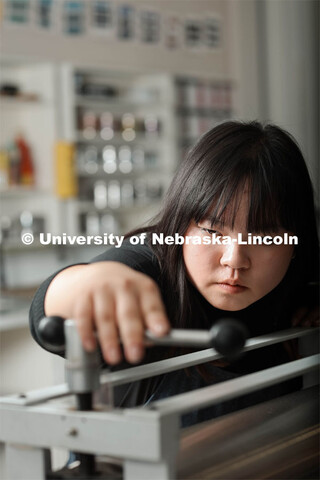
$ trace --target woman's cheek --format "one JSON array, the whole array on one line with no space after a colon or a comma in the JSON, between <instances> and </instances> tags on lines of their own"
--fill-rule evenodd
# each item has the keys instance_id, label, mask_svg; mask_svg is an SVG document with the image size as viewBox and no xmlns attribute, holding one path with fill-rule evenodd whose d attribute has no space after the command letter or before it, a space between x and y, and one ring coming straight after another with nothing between
<instances>
[{"instance_id":1,"label":"woman's cheek","mask_svg":"<svg viewBox=\"0 0 320 480\"><path fill-rule=\"evenodd\" d=\"M214 270L215 264L213 258L213 254L212 247L205 245L186 245L186 243L183 247L183 254L184 262L186 270L188 277L197 288L200 288L207 283Z\"/></svg>"},{"instance_id":2,"label":"woman's cheek","mask_svg":"<svg viewBox=\"0 0 320 480\"><path fill-rule=\"evenodd\" d=\"M293 253L293 248L290 246L274 246L270 248L267 247L257 255L254 262L252 262L252 267L259 275L261 281L273 288L281 282L285 275L289 267Z\"/></svg>"}]
</instances>

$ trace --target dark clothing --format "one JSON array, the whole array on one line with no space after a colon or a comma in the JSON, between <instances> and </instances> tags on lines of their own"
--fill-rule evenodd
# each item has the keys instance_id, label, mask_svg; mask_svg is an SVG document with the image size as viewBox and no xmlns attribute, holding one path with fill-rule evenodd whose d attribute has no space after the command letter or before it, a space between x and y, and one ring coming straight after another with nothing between
<instances>
[{"instance_id":1,"label":"dark clothing","mask_svg":"<svg viewBox=\"0 0 320 480\"><path fill-rule=\"evenodd\" d=\"M170 373L121 386L115 388L114 395L115 406L128 407L146 404L150 402L168 397L175 394L197 389L201 387L223 381L283 363L289 360L283 345L276 345L250 352L221 369L210 363L201 368L195 367ZM113 248L93 259L91 263L102 261L117 261L149 276L160 286L164 304L168 306L168 293L162 284L160 268L158 261L152 250L146 245L131 245L127 238L121 248ZM237 318L245 323L249 331L251 337L269 333L276 330L289 327L288 320L283 314L283 308L274 309L274 305L280 302L279 297L280 291L272 292L262 299L242 311L232 313L232 318ZM188 426L198 422L213 418L221 415L288 392L300 387L300 381L293 380L235 400L188 414L183 416L182 421L183 426ZM30 324L31 332L35 340L44 348L38 334L38 326L41 319L44 315L44 299L48 287L55 274L45 281L40 287L34 298L30 311ZM218 319L225 317L230 317L230 312L225 312L217 309L208 303L199 293L195 291L199 305L199 318L195 320L195 328L208 328ZM145 362L155 361L171 354L165 349L156 347L147 350ZM177 349L171 353L177 355L182 353ZM114 369L129 367L127 363Z\"/></svg>"}]
</instances>

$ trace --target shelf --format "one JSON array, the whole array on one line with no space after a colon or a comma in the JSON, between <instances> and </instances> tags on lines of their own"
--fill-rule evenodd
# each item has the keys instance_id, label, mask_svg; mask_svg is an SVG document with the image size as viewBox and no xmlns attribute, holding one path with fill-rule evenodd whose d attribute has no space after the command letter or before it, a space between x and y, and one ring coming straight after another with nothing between
<instances>
[{"instance_id":1,"label":"shelf","mask_svg":"<svg viewBox=\"0 0 320 480\"><path fill-rule=\"evenodd\" d=\"M89 173L85 171L78 169L77 173L78 177L83 178L91 178L95 179L95 178L103 180L121 180L134 179L144 177L148 175L153 174L161 175L162 171L158 166L152 167L153 166L148 167L144 167L140 169L133 169L131 172L125 173L118 171L111 173L106 173L100 165L95 173Z\"/></svg>"},{"instance_id":2,"label":"shelf","mask_svg":"<svg viewBox=\"0 0 320 480\"><path fill-rule=\"evenodd\" d=\"M11 311L5 313L1 312L0 317L0 332L3 332L16 329L23 328L29 328L29 319L28 321L29 313L29 308L23 308L25 309Z\"/></svg>"},{"instance_id":3,"label":"shelf","mask_svg":"<svg viewBox=\"0 0 320 480\"><path fill-rule=\"evenodd\" d=\"M145 210L149 208L153 208L161 205L161 200L151 201L150 200L145 203L141 204L134 204L131 206L126 206L128 207L121 206L117 208L112 208L108 207L101 209L96 208L93 201L77 200L77 206L79 213L95 212L105 214L105 213L116 214L122 214L120 215L136 213L137 211L141 211Z\"/></svg>"},{"instance_id":4,"label":"shelf","mask_svg":"<svg viewBox=\"0 0 320 480\"><path fill-rule=\"evenodd\" d=\"M16 241L14 241L6 240L3 245L2 248L3 252L7 254L25 253L33 251L39 251L52 249L56 247L55 245L44 245L39 242L41 241L35 240L31 245L27 245L23 244L22 239L20 242Z\"/></svg>"},{"instance_id":5,"label":"shelf","mask_svg":"<svg viewBox=\"0 0 320 480\"><path fill-rule=\"evenodd\" d=\"M30 107L35 108L42 107L49 103L48 102L41 99L35 99L33 100L25 98L9 97L10 96L6 97L0 95L0 103L1 109L5 110L7 116L7 114L17 110L18 109L26 108L30 109Z\"/></svg>"},{"instance_id":6,"label":"shelf","mask_svg":"<svg viewBox=\"0 0 320 480\"><path fill-rule=\"evenodd\" d=\"M0 94L0 101L3 102L7 102L11 104L15 103L20 104L31 104L40 103L41 101L40 97L36 94L28 94L12 95L8 95Z\"/></svg>"},{"instance_id":7,"label":"shelf","mask_svg":"<svg viewBox=\"0 0 320 480\"><path fill-rule=\"evenodd\" d=\"M77 95L75 98L75 105L81 107L89 107L106 110L105 109L116 111L116 110L123 111L134 110L138 109L139 110L143 109L155 111L153 110L163 107L163 103L158 100L152 99L147 99L143 101L132 101L117 97L111 98L100 96L85 96Z\"/></svg>"},{"instance_id":8,"label":"shelf","mask_svg":"<svg viewBox=\"0 0 320 480\"><path fill-rule=\"evenodd\" d=\"M28 314L32 296L34 293L34 288L31 294L27 296L17 295L10 295L3 292L3 289L0 294L0 331L4 331L11 330L28 326Z\"/></svg>"},{"instance_id":9,"label":"shelf","mask_svg":"<svg viewBox=\"0 0 320 480\"><path fill-rule=\"evenodd\" d=\"M227 115L230 119L233 114L232 108L223 108L212 106L207 107L201 106L192 107L190 106L181 106L177 105L176 108L176 114L180 116L190 115L203 116L209 116L224 117Z\"/></svg>"},{"instance_id":10,"label":"shelf","mask_svg":"<svg viewBox=\"0 0 320 480\"><path fill-rule=\"evenodd\" d=\"M16 185L18 186L12 186L5 189L0 189L0 197L4 197L11 198L16 197L20 198L33 196L38 195L44 196L47 195L51 195L51 192L44 190L39 189L32 187L24 186L20 186Z\"/></svg>"},{"instance_id":11,"label":"shelf","mask_svg":"<svg viewBox=\"0 0 320 480\"><path fill-rule=\"evenodd\" d=\"M76 142L81 143L99 145L103 146L104 145L110 145L114 144L119 145L123 145L142 144L148 146L154 145L159 149L159 142L163 140L161 134L154 134L147 135L140 133L136 134L136 137L132 140L128 140L124 139L120 133L116 133L113 138L109 140L105 140L101 138L98 134L93 139L88 139L84 137L81 131L76 132Z\"/></svg>"}]
</instances>

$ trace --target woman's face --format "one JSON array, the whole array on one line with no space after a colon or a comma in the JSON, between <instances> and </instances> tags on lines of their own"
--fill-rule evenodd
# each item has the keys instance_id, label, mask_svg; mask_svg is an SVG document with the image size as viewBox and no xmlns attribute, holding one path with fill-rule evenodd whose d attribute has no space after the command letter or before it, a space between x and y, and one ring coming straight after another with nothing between
<instances>
[{"instance_id":1,"label":"woman's face","mask_svg":"<svg viewBox=\"0 0 320 480\"><path fill-rule=\"evenodd\" d=\"M294 247L290 245L242 245L232 241L227 245L187 245L183 244L183 257L189 279L206 300L215 307L227 311L237 311L247 307L263 297L276 287L281 281L286 273L293 255ZM204 219L197 224L192 221L185 235L198 236L210 236L213 230L217 231L219 235L232 237L231 239L238 238L238 233L242 234L243 241L248 237L246 229L248 210L248 196L246 192L242 197L237 213L233 229L229 226L211 225L209 221ZM286 231L280 230L272 235L282 235ZM256 232L249 232L256 235Z\"/></svg>"}]
</instances>

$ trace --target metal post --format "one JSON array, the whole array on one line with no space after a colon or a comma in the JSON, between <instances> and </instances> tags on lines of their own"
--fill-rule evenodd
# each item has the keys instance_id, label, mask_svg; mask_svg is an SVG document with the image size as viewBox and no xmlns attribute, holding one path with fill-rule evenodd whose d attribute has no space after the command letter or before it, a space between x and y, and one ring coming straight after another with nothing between
<instances>
[{"instance_id":1,"label":"metal post","mask_svg":"<svg viewBox=\"0 0 320 480\"><path fill-rule=\"evenodd\" d=\"M161 459L157 461L145 461L128 459L124 461L124 480L173 480L176 476L176 460L179 447L180 435L179 429L180 417L176 415L169 416L160 418L160 427L158 439L152 441L156 441L160 442L161 452Z\"/></svg>"},{"instance_id":2,"label":"metal post","mask_svg":"<svg viewBox=\"0 0 320 480\"><path fill-rule=\"evenodd\" d=\"M8 480L46 480L46 472L51 468L51 459L49 450L22 445L14 444L6 444L6 474Z\"/></svg>"}]
</instances>

